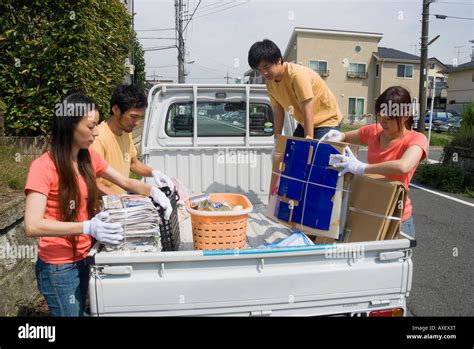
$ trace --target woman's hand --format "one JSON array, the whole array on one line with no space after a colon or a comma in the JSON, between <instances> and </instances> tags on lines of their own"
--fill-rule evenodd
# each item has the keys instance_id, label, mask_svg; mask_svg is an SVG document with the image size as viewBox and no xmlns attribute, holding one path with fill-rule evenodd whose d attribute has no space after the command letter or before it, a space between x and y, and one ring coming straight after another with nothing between
<instances>
[{"instance_id":1,"label":"woman's hand","mask_svg":"<svg viewBox=\"0 0 474 349\"><path fill-rule=\"evenodd\" d=\"M84 234L90 235L98 241L116 245L120 243L121 240L123 240L123 230L122 226L118 223L109 223L104 221L109 217L109 212L103 212L99 213L90 220L83 222L83 230Z\"/></svg>"},{"instance_id":2,"label":"woman's hand","mask_svg":"<svg viewBox=\"0 0 474 349\"><path fill-rule=\"evenodd\" d=\"M332 165L337 168L342 168L342 170L338 175L341 176L349 172L360 176L364 175L367 164L360 161L354 156L350 148L346 146L345 149L347 155L336 155L331 158L336 160L337 162Z\"/></svg>"}]
</instances>

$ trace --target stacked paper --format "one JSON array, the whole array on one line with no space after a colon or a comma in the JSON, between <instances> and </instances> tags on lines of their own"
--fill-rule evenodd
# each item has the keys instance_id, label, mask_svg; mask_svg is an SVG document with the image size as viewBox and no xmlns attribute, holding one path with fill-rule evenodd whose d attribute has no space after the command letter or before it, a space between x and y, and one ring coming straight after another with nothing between
<instances>
[{"instance_id":1,"label":"stacked paper","mask_svg":"<svg viewBox=\"0 0 474 349\"><path fill-rule=\"evenodd\" d=\"M109 215L106 221L112 223L118 223L122 225L124 232L124 239L121 245L117 246L106 244L106 249L113 249L113 247L117 247L121 248L126 247L131 247L142 244L146 241L148 245L155 240L159 239L160 233L159 225L160 219L158 211L152 202L150 198L142 195L120 194L122 195L113 195L103 196L103 201L104 209L108 211Z\"/></svg>"}]
</instances>

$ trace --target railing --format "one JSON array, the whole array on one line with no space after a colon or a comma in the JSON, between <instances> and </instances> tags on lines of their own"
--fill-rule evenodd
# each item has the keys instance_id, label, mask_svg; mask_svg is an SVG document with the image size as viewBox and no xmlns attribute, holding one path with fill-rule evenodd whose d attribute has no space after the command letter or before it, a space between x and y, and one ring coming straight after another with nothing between
<instances>
[{"instance_id":1,"label":"railing","mask_svg":"<svg viewBox=\"0 0 474 349\"><path fill-rule=\"evenodd\" d=\"M367 72L358 72L348 71L347 73L347 77L352 78L366 79L368 75Z\"/></svg>"},{"instance_id":2,"label":"railing","mask_svg":"<svg viewBox=\"0 0 474 349\"><path fill-rule=\"evenodd\" d=\"M316 70L316 71L321 77L325 77L329 76L329 70Z\"/></svg>"}]
</instances>

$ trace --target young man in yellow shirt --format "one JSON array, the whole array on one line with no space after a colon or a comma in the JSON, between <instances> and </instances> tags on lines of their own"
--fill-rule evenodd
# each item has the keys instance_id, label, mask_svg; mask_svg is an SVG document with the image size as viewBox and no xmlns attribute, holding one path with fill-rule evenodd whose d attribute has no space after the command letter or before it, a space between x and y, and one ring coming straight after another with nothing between
<instances>
[{"instance_id":1,"label":"young man in yellow shirt","mask_svg":"<svg viewBox=\"0 0 474 349\"><path fill-rule=\"evenodd\" d=\"M321 78L315 71L305 66L284 62L279 48L272 41L265 39L252 45L249 51L248 60L250 67L257 70L266 80L266 84L273 110L275 137L282 133L285 111L295 118L298 124L293 136L319 139L332 129L338 129L343 117L335 97Z\"/></svg>"},{"instance_id":2,"label":"young man in yellow shirt","mask_svg":"<svg viewBox=\"0 0 474 349\"><path fill-rule=\"evenodd\" d=\"M121 85L116 88L111 98L110 107L110 117L98 126L99 134L95 139L91 147L104 159L108 162L111 167L120 172L124 176L129 177L131 171L136 174L145 177L153 177L156 183L159 187L168 186L173 191L174 185L169 177L154 169L142 163L137 157L137 151L133 143L132 132L138 125L144 116L147 105L147 100L144 92L134 85ZM100 191L107 195L123 193L123 189L104 179L100 178L98 181L98 186Z\"/></svg>"}]
</instances>

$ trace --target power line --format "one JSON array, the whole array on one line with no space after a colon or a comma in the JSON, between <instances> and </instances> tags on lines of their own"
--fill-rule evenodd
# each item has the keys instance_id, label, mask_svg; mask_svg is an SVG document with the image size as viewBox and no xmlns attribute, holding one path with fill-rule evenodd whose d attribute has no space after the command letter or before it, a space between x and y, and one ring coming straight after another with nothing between
<instances>
[{"instance_id":1,"label":"power line","mask_svg":"<svg viewBox=\"0 0 474 349\"><path fill-rule=\"evenodd\" d=\"M178 47L175 45L171 45L173 46L166 46L156 47L144 48L143 51L156 51L168 49L174 48Z\"/></svg>"},{"instance_id":2,"label":"power line","mask_svg":"<svg viewBox=\"0 0 474 349\"><path fill-rule=\"evenodd\" d=\"M137 37L137 39L141 39L145 40L146 39L161 40L175 40L175 38L167 38L151 37Z\"/></svg>"},{"instance_id":3,"label":"power line","mask_svg":"<svg viewBox=\"0 0 474 349\"><path fill-rule=\"evenodd\" d=\"M244 2L246 3L240 3L236 5L231 6L217 11L209 13L199 16L195 17L195 19L201 18L209 15L217 13L228 10L229 9L239 6L247 4L249 1Z\"/></svg>"},{"instance_id":4,"label":"power line","mask_svg":"<svg viewBox=\"0 0 474 349\"><path fill-rule=\"evenodd\" d=\"M138 30L134 30L138 32L139 31L173 31L176 29L174 28L165 28L161 29L148 29Z\"/></svg>"},{"instance_id":5,"label":"power line","mask_svg":"<svg viewBox=\"0 0 474 349\"><path fill-rule=\"evenodd\" d=\"M215 9L224 7L232 4L236 2L234 1L229 1L231 2L226 2L216 6L210 8L204 9L206 10L200 9L202 10L198 11L198 14L201 14L215 10Z\"/></svg>"},{"instance_id":6,"label":"power line","mask_svg":"<svg viewBox=\"0 0 474 349\"><path fill-rule=\"evenodd\" d=\"M199 0L199 2L194 9L194 11L187 22L183 30L184 31L185 31L188 25L193 18L193 17L196 12L196 11L201 3L201 0Z\"/></svg>"}]
</instances>

